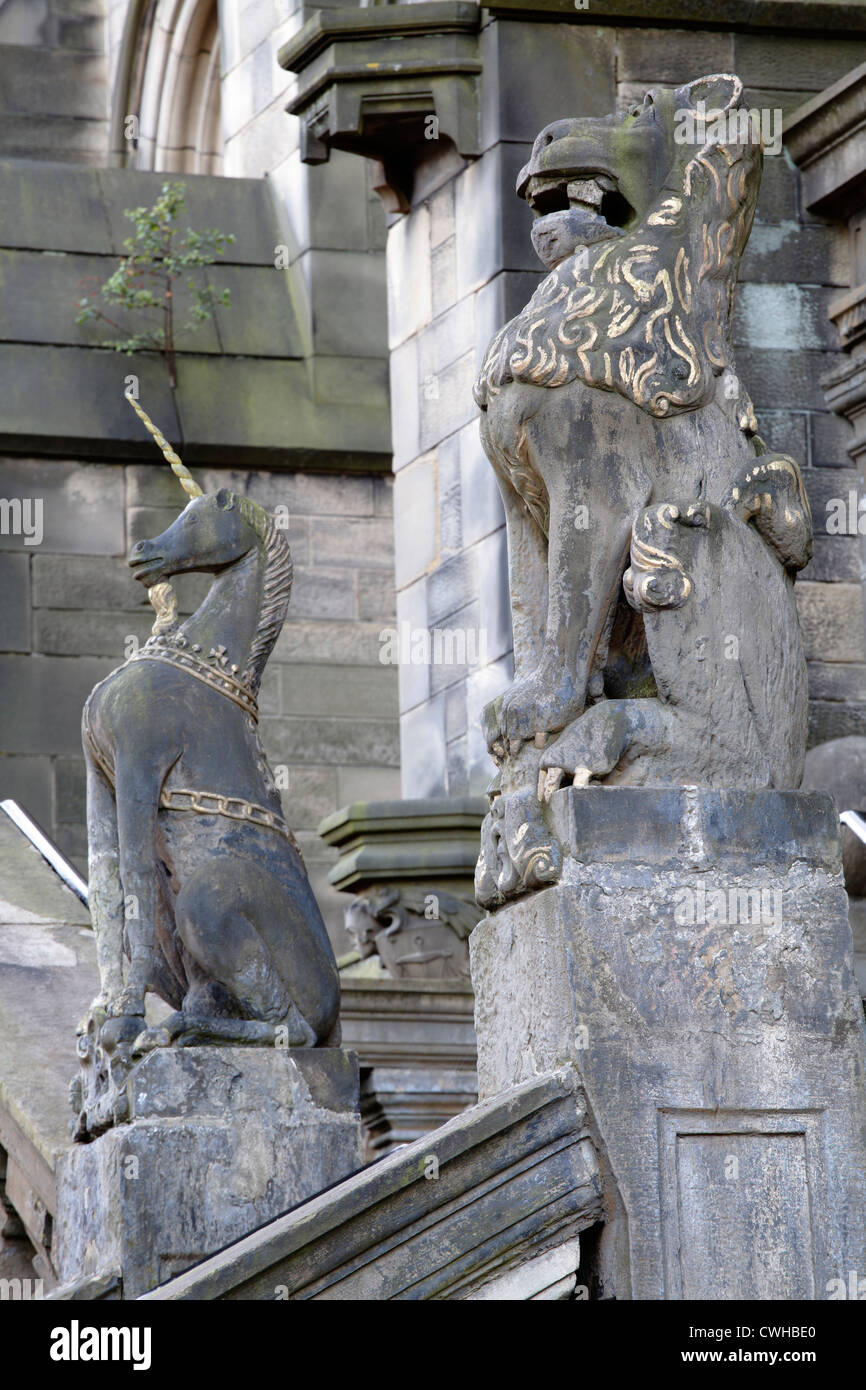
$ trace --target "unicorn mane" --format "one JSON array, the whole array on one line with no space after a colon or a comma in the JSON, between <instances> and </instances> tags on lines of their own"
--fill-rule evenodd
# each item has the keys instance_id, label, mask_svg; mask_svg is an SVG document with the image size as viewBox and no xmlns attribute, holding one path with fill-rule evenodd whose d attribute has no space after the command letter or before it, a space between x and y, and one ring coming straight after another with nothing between
<instances>
[{"instance_id":1,"label":"unicorn mane","mask_svg":"<svg viewBox=\"0 0 866 1390\"><path fill-rule=\"evenodd\" d=\"M258 692L266 663L283 625L289 604L293 578L293 566L288 543L268 512L259 504L244 496L232 494L234 503L244 520L263 543L265 554L265 566L262 603L257 629L250 649L245 677L254 693Z\"/></svg>"}]
</instances>

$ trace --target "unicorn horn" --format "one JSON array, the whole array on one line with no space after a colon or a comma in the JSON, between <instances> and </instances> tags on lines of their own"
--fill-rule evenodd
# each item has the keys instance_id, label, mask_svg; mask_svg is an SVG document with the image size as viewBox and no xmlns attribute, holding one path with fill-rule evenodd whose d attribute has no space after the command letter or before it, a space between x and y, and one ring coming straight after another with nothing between
<instances>
[{"instance_id":1,"label":"unicorn horn","mask_svg":"<svg viewBox=\"0 0 866 1390\"><path fill-rule=\"evenodd\" d=\"M171 447L147 414L129 392L124 392L125 398L141 420L145 427L153 437L189 497L194 498L204 495L203 490L196 482L177 454Z\"/></svg>"}]
</instances>

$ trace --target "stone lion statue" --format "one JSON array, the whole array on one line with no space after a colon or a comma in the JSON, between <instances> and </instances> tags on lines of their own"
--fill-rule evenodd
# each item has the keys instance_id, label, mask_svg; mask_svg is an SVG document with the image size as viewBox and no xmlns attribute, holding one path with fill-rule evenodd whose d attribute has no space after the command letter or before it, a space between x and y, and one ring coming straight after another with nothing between
<instances>
[{"instance_id":1,"label":"stone lion statue","mask_svg":"<svg viewBox=\"0 0 866 1390\"><path fill-rule=\"evenodd\" d=\"M811 516L797 462L763 443L749 396L735 369L731 327L738 265L750 232L763 164L760 139L736 77L716 73L672 90L649 91L642 103L617 118L560 120L540 132L517 186L535 213L532 242L549 271L526 307L492 340L476 388L483 444L499 481L507 516L515 665L515 683L483 713L488 744L499 768L477 879L479 901L488 906L557 877L557 851L544 815L546 801L561 784L794 788L801 782L807 721L806 671L793 590L794 577L811 556Z\"/></svg>"}]
</instances>

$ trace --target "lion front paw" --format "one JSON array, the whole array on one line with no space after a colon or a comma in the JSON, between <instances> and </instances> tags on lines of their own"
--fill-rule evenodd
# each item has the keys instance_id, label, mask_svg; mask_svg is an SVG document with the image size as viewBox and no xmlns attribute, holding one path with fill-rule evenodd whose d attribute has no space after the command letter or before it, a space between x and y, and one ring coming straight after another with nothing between
<instances>
[{"instance_id":1,"label":"lion front paw","mask_svg":"<svg viewBox=\"0 0 866 1390\"><path fill-rule=\"evenodd\" d=\"M523 743L542 739L546 734L562 729L579 715L583 709L585 694L584 690L577 691L573 683L559 666L555 671L543 664L536 671L514 683L502 698L499 714L499 728L503 742L510 753L515 756Z\"/></svg>"},{"instance_id":2,"label":"lion front paw","mask_svg":"<svg viewBox=\"0 0 866 1390\"><path fill-rule=\"evenodd\" d=\"M559 784L563 772L572 775L576 786L586 786L592 777L603 777L616 768L630 744L633 732L627 702L602 701L590 708L557 739L546 748L539 762L543 779L540 783L540 795L547 800Z\"/></svg>"}]
</instances>

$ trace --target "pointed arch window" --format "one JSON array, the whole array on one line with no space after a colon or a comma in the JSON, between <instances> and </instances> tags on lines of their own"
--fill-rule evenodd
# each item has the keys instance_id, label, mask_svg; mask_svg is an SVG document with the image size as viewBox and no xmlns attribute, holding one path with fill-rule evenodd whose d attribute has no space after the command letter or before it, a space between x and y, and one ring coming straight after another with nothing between
<instances>
[{"instance_id":1,"label":"pointed arch window","mask_svg":"<svg viewBox=\"0 0 866 1390\"><path fill-rule=\"evenodd\" d=\"M132 168L167 172L222 173L222 143L220 97L220 50L217 0L140 0L129 11L115 90L112 126L115 161Z\"/></svg>"}]
</instances>

